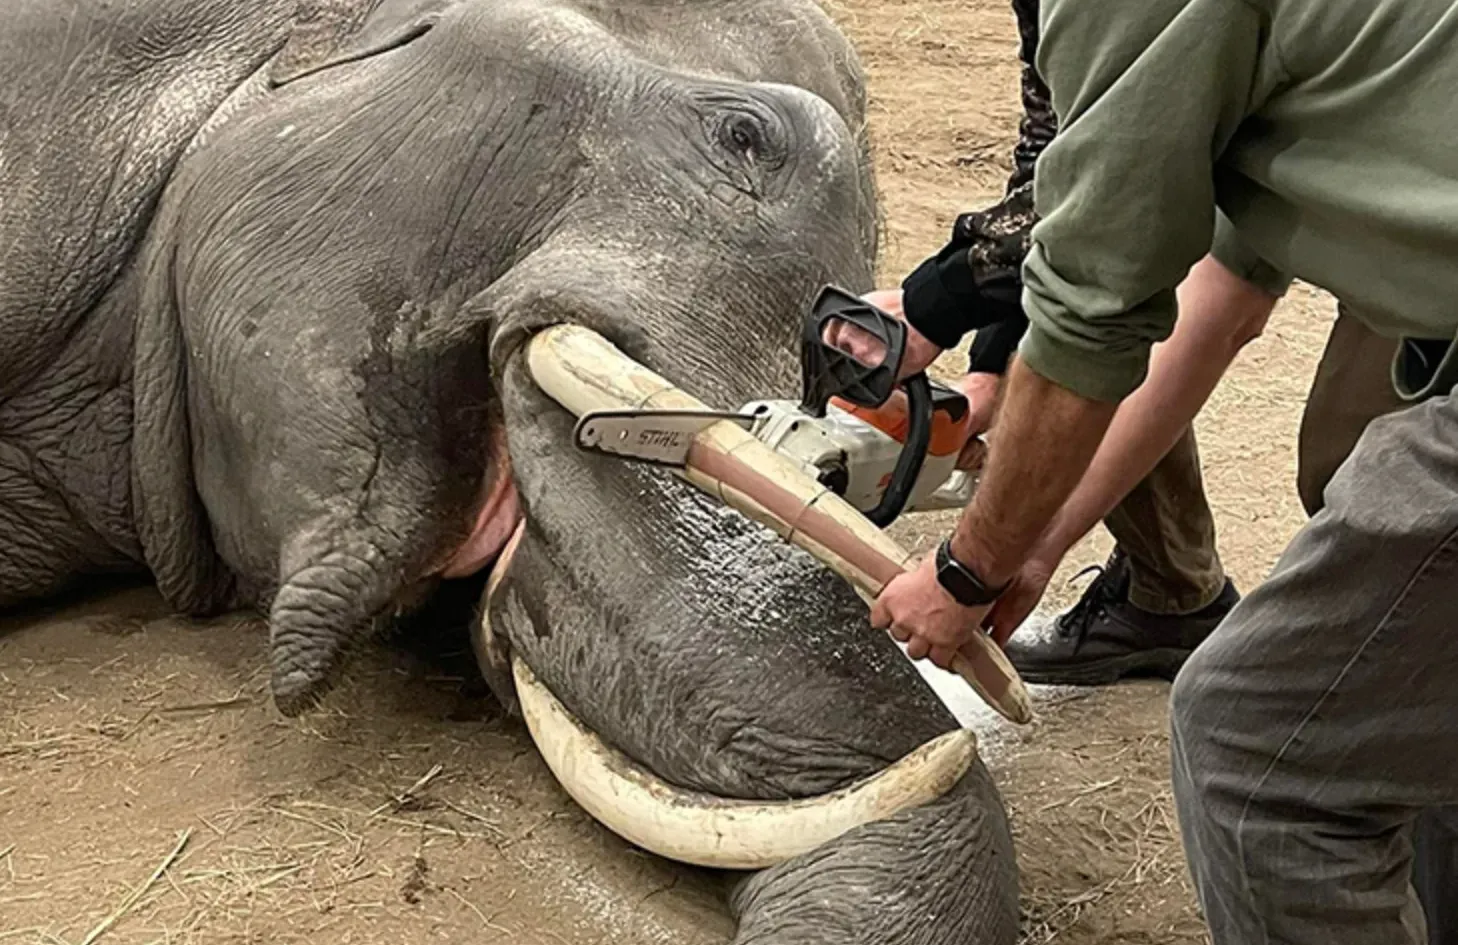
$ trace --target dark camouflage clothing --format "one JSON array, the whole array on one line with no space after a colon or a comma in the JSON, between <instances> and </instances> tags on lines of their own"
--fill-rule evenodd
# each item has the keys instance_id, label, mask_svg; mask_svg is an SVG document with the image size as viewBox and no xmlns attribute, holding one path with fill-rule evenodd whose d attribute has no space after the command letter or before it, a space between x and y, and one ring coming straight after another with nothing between
<instances>
[{"instance_id":1,"label":"dark camouflage clothing","mask_svg":"<svg viewBox=\"0 0 1458 945\"><path fill-rule=\"evenodd\" d=\"M1022 119L1013 156L1014 166L1003 201L987 209L962 215L955 222L951 241L935 256L923 263L904 283L907 318L918 330L944 347L954 346L968 330L976 330L969 370L1002 373L1028 323L1021 310L1021 264L1029 250L1031 230L1036 219L1033 195L1034 163L1055 134L1056 124L1048 90L1034 68L1038 34L1038 0L1011 0L1020 33Z\"/></svg>"},{"instance_id":2,"label":"dark camouflage clothing","mask_svg":"<svg viewBox=\"0 0 1458 945\"><path fill-rule=\"evenodd\" d=\"M1055 135L1056 119L1051 105L1049 90L1035 71L1034 62L1038 40L1038 0L1012 0L1012 6L1017 19L1020 37L1020 58L1022 66L1021 96L1024 113L1020 123L1020 136L1014 150L1014 169L1008 184L1008 191L1010 195L1032 181L1035 161Z\"/></svg>"}]
</instances>

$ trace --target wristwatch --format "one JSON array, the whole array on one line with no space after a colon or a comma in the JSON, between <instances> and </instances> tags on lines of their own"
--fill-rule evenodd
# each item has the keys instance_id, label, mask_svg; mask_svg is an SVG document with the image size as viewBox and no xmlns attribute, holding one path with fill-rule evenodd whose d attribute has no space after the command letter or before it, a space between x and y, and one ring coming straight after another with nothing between
<instances>
[{"instance_id":1,"label":"wristwatch","mask_svg":"<svg viewBox=\"0 0 1458 945\"><path fill-rule=\"evenodd\" d=\"M947 538L938 547L935 560L937 581L960 604L967 607L982 606L994 602L1010 585L1010 581L997 588L989 588L968 568L951 555L951 539Z\"/></svg>"}]
</instances>

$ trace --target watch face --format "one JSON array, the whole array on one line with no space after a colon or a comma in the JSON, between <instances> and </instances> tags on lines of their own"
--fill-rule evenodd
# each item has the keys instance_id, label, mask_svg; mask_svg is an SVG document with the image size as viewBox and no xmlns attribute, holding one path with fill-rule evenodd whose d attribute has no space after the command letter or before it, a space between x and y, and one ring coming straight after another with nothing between
<instances>
[{"instance_id":1,"label":"watch face","mask_svg":"<svg viewBox=\"0 0 1458 945\"><path fill-rule=\"evenodd\" d=\"M950 556L950 540L946 540L938 547L937 560L937 574L939 582L962 606L978 606L989 603L996 599L997 594L991 592L967 569Z\"/></svg>"},{"instance_id":2,"label":"watch face","mask_svg":"<svg viewBox=\"0 0 1458 945\"><path fill-rule=\"evenodd\" d=\"M937 580L952 597L965 606L970 606L976 595L977 589L974 582L969 579L970 575L950 556L949 541L945 541L938 547L937 560Z\"/></svg>"}]
</instances>

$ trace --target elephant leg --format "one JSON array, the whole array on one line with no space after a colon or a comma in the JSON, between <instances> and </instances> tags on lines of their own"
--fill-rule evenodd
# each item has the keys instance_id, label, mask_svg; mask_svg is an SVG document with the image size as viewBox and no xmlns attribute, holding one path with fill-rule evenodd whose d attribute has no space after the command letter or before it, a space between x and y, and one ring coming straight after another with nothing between
<instances>
[{"instance_id":1,"label":"elephant leg","mask_svg":"<svg viewBox=\"0 0 1458 945\"><path fill-rule=\"evenodd\" d=\"M1018 881L1012 840L1001 802L985 767L979 761L950 792L932 803L856 829L819 848L749 877L733 893L730 904L740 924L732 945L1011 945L1017 940L1019 920Z\"/></svg>"},{"instance_id":2,"label":"elephant leg","mask_svg":"<svg viewBox=\"0 0 1458 945\"><path fill-rule=\"evenodd\" d=\"M75 517L58 486L47 481L46 472L27 452L10 443L0 442L0 608L51 595L65 588L79 574L106 564L119 567L116 554L98 558L96 549L103 544L89 530L76 526Z\"/></svg>"}]
</instances>

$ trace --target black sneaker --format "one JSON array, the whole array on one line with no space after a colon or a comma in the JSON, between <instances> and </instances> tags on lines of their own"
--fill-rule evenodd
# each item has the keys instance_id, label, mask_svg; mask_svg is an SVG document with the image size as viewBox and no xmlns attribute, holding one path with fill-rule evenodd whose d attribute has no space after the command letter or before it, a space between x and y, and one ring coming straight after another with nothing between
<instances>
[{"instance_id":1,"label":"black sneaker","mask_svg":"<svg viewBox=\"0 0 1458 945\"><path fill-rule=\"evenodd\" d=\"M1099 572L1076 604L1057 618L1030 621L1012 636L1004 651L1026 683L1062 685L1107 685L1129 676L1152 676L1172 680L1194 649L1212 632L1241 597L1229 579L1215 601L1193 614L1175 616L1156 614L1137 608L1128 599L1130 575L1127 557L1117 548L1104 567L1095 565L1081 573Z\"/></svg>"}]
</instances>

